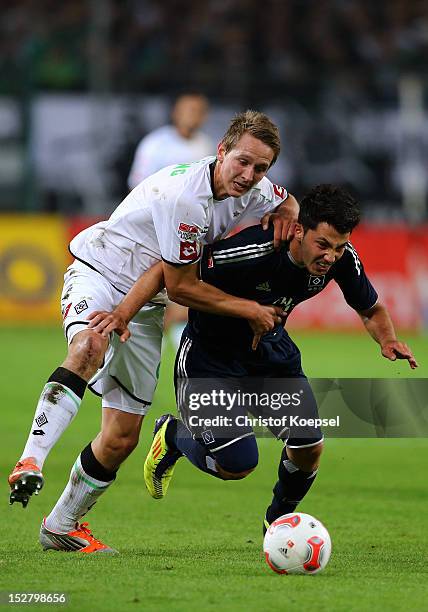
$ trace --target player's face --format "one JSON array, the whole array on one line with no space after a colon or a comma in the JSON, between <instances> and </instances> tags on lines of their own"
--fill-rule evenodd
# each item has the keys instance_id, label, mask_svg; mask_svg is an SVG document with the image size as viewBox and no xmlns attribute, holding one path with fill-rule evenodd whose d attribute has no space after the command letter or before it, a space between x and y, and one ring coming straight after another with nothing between
<instances>
[{"instance_id":1,"label":"player's face","mask_svg":"<svg viewBox=\"0 0 428 612\"><path fill-rule=\"evenodd\" d=\"M244 133L233 149L226 153L225 148L222 143L219 144L217 152L217 163L214 175L214 186L215 198L220 199L228 196L237 197L241 197L246 193L265 176L273 160L274 154L273 150L263 142L247 133Z\"/></svg>"},{"instance_id":2,"label":"player's face","mask_svg":"<svg viewBox=\"0 0 428 612\"><path fill-rule=\"evenodd\" d=\"M206 100L203 96L195 95L184 95L179 98L176 103L172 115L172 119L174 124L181 135L185 138L190 138L203 124L206 120L208 111L208 104Z\"/></svg>"},{"instance_id":3,"label":"player's face","mask_svg":"<svg viewBox=\"0 0 428 612\"><path fill-rule=\"evenodd\" d=\"M300 263L304 264L308 271L314 275L325 275L334 263L343 255L345 248L350 236L350 232L342 234L337 231L334 227L324 222L318 224L315 230L308 229L305 233L300 225L296 229L295 236L298 246L297 258L292 252L293 257Z\"/></svg>"}]
</instances>

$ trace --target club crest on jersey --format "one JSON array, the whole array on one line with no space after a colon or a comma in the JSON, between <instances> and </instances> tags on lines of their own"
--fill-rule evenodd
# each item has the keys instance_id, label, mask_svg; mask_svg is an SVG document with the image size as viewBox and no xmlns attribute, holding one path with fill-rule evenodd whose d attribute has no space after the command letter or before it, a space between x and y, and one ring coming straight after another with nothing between
<instances>
[{"instance_id":1,"label":"club crest on jersey","mask_svg":"<svg viewBox=\"0 0 428 612\"><path fill-rule=\"evenodd\" d=\"M199 244L196 242L184 241L180 241L180 245L179 258L182 261L189 262L194 261L198 258L199 254Z\"/></svg>"},{"instance_id":2,"label":"club crest on jersey","mask_svg":"<svg viewBox=\"0 0 428 612\"><path fill-rule=\"evenodd\" d=\"M81 300L78 304L74 306L74 309L77 315L78 315L85 310L88 309L88 305L86 301L87 300Z\"/></svg>"},{"instance_id":3,"label":"club crest on jersey","mask_svg":"<svg viewBox=\"0 0 428 612\"><path fill-rule=\"evenodd\" d=\"M200 228L198 226L194 225L187 224L183 222L180 222L177 231L180 238L185 241L191 241L197 239L200 234L202 233Z\"/></svg>"},{"instance_id":4,"label":"club crest on jersey","mask_svg":"<svg viewBox=\"0 0 428 612\"><path fill-rule=\"evenodd\" d=\"M311 275L309 276L308 285L308 290L311 291L321 291L324 287L325 280L325 276L319 276Z\"/></svg>"}]
</instances>

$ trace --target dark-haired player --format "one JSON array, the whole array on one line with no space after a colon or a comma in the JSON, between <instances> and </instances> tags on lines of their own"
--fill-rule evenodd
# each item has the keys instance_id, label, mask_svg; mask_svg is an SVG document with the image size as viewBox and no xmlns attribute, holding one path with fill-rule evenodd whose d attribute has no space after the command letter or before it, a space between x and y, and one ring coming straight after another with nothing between
<instances>
[{"instance_id":1,"label":"dark-haired player","mask_svg":"<svg viewBox=\"0 0 428 612\"><path fill-rule=\"evenodd\" d=\"M302 200L298 222L294 236L287 247L278 252L273 249L272 232L268 235L257 226L251 227L230 238L217 242L207 249L202 261L201 276L203 280L238 296L256 300L260 303L281 305L287 316L300 303L317 295L333 280L338 284L348 304L359 313L368 332L380 345L382 355L390 360L407 359L412 369L418 366L409 347L398 340L386 307L380 303L376 292L366 275L362 263L349 241L350 235L360 218L358 205L346 191L332 185L321 185L311 190ZM188 427L171 415L165 415L156 422L154 439L145 464L145 481L151 495L158 499L165 495L177 459L184 455L200 470L225 480L243 478L256 468L258 457L257 443L251 427L242 427L226 437L224 427L193 425L188 404L189 392L200 389L197 382L202 379L223 380L226 390L231 379L238 382L253 379L285 378L290 382L298 381L298 387L305 392L304 416L317 417L317 408L308 382L302 370L299 350L281 324L262 337L256 350L252 350L252 332L246 321L190 310L189 318L176 359L177 402ZM309 428L303 435L291 430L272 432L284 442L273 499L266 513L265 526L280 515L294 511L315 480L324 438L319 428ZM219 414L219 408L211 405L211 416Z\"/></svg>"}]
</instances>

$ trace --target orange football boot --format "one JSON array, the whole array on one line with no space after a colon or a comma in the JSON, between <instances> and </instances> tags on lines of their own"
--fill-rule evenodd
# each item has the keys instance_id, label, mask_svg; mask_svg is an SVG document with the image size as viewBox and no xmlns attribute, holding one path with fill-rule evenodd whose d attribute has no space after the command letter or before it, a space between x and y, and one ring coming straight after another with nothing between
<instances>
[{"instance_id":1,"label":"orange football boot","mask_svg":"<svg viewBox=\"0 0 428 612\"><path fill-rule=\"evenodd\" d=\"M40 534L40 542L44 550L56 550L66 552L97 553L107 553L114 554L118 551L106 545L92 535L87 522L80 524L77 522L74 530L67 533L59 533L49 530L46 526L46 518L44 518L41 525Z\"/></svg>"},{"instance_id":2,"label":"orange football boot","mask_svg":"<svg viewBox=\"0 0 428 612\"><path fill-rule=\"evenodd\" d=\"M11 489L10 498L10 504L17 502L21 502L24 509L27 506L29 499L33 493L37 495L44 485L44 480L43 475L40 469L37 465L35 457L28 457L19 461L7 479Z\"/></svg>"}]
</instances>

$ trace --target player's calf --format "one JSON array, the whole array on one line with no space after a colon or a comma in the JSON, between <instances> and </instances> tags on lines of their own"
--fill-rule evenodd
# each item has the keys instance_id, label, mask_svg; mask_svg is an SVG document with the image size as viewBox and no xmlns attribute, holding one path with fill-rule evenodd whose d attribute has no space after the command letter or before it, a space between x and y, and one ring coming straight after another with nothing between
<instances>
[{"instance_id":1,"label":"player's calf","mask_svg":"<svg viewBox=\"0 0 428 612\"><path fill-rule=\"evenodd\" d=\"M142 415L124 412L113 408L103 408L102 426L101 431L92 443L92 447L94 454L99 462L108 470L117 470L121 464L132 452L138 444L141 427L144 416Z\"/></svg>"},{"instance_id":2,"label":"player's calf","mask_svg":"<svg viewBox=\"0 0 428 612\"><path fill-rule=\"evenodd\" d=\"M323 446L322 440L312 442L304 444L305 440L301 440L303 446L291 448L284 446L281 454L281 458L278 469L278 480L274 487L272 501L266 512L263 529L265 533L268 526L279 516L293 512L306 495L315 480L318 471L319 459Z\"/></svg>"},{"instance_id":3,"label":"player's calf","mask_svg":"<svg viewBox=\"0 0 428 612\"><path fill-rule=\"evenodd\" d=\"M286 453L289 461L290 461L300 470L304 472L313 472L317 470L319 466L320 460L324 445L321 440L320 442L313 445L301 447L287 447Z\"/></svg>"}]
</instances>

